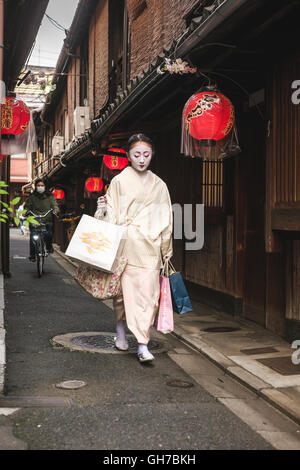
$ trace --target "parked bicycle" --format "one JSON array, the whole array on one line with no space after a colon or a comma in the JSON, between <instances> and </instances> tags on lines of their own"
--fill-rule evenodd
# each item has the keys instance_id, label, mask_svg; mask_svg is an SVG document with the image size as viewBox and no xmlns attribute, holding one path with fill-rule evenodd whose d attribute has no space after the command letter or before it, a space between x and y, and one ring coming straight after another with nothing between
<instances>
[{"instance_id":1,"label":"parked bicycle","mask_svg":"<svg viewBox=\"0 0 300 470\"><path fill-rule=\"evenodd\" d=\"M47 250L47 247L45 239L45 234L47 231L46 225L42 220L50 213L54 211L51 208L47 213L43 214L36 214L31 211L29 211L35 218L39 223L39 225L35 225L31 235L35 250L35 257L37 265L37 269L38 277L41 277L44 272L44 263L45 259L49 254Z\"/></svg>"},{"instance_id":2,"label":"parked bicycle","mask_svg":"<svg viewBox=\"0 0 300 470\"><path fill-rule=\"evenodd\" d=\"M73 235L76 229L77 223L76 221L81 218L81 215L76 216L74 212L66 214L59 219L60 220L63 222L67 222L71 224L67 230L67 234L68 240L70 242Z\"/></svg>"}]
</instances>

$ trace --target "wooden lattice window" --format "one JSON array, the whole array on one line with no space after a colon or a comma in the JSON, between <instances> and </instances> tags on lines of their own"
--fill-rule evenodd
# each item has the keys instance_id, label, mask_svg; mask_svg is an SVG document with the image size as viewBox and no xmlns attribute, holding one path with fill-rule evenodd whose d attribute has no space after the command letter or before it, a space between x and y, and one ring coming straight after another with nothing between
<instances>
[{"instance_id":1,"label":"wooden lattice window","mask_svg":"<svg viewBox=\"0 0 300 470\"><path fill-rule=\"evenodd\" d=\"M223 207L223 161L203 161L202 170L202 203L207 207Z\"/></svg>"}]
</instances>

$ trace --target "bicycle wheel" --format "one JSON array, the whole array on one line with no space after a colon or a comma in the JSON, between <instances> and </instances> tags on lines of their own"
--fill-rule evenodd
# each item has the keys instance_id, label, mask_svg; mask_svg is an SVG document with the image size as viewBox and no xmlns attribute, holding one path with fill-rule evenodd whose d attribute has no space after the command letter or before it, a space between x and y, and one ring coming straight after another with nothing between
<instances>
[{"instance_id":1,"label":"bicycle wheel","mask_svg":"<svg viewBox=\"0 0 300 470\"><path fill-rule=\"evenodd\" d=\"M41 257L41 265L42 275L44 272L44 265L46 253L46 247L45 242L42 236L41 241L41 246L42 244L41 252L42 256Z\"/></svg>"},{"instance_id":2,"label":"bicycle wheel","mask_svg":"<svg viewBox=\"0 0 300 470\"><path fill-rule=\"evenodd\" d=\"M44 256L42 243L41 239L39 239L36 244L36 253L37 271L38 277L41 277L43 273L43 268Z\"/></svg>"}]
</instances>

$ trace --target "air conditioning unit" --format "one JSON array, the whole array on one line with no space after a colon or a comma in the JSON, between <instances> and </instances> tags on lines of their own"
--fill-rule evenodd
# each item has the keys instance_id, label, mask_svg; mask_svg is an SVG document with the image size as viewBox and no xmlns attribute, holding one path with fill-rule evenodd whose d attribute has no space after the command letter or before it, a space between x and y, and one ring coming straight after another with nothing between
<instances>
[{"instance_id":1,"label":"air conditioning unit","mask_svg":"<svg viewBox=\"0 0 300 470\"><path fill-rule=\"evenodd\" d=\"M62 136L54 136L52 139L52 156L60 155L63 152L64 148L64 137Z\"/></svg>"},{"instance_id":2,"label":"air conditioning unit","mask_svg":"<svg viewBox=\"0 0 300 470\"><path fill-rule=\"evenodd\" d=\"M85 131L85 130L90 128L90 124L89 107L87 106L80 106L75 108L74 113L74 133L75 137L78 137L82 135Z\"/></svg>"}]
</instances>

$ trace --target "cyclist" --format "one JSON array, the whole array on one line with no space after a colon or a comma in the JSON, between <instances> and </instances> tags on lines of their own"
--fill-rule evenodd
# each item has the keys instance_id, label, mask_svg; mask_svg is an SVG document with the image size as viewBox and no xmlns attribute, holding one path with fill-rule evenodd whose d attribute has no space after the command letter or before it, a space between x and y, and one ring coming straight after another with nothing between
<instances>
[{"instance_id":1,"label":"cyclist","mask_svg":"<svg viewBox=\"0 0 300 470\"><path fill-rule=\"evenodd\" d=\"M56 200L54 196L48 191L46 189L45 182L41 179L37 179L35 182L35 188L34 192L30 195L25 204L25 209L39 215L44 214L52 208L53 212L56 216L59 212L59 208ZM52 241L53 227L53 220L52 215L50 212L45 218L44 222L45 222L47 231L45 233L45 239L47 251L50 253L53 253ZM30 226L30 252L29 261L36 262L34 244L32 238L34 230L34 226Z\"/></svg>"}]
</instances>

